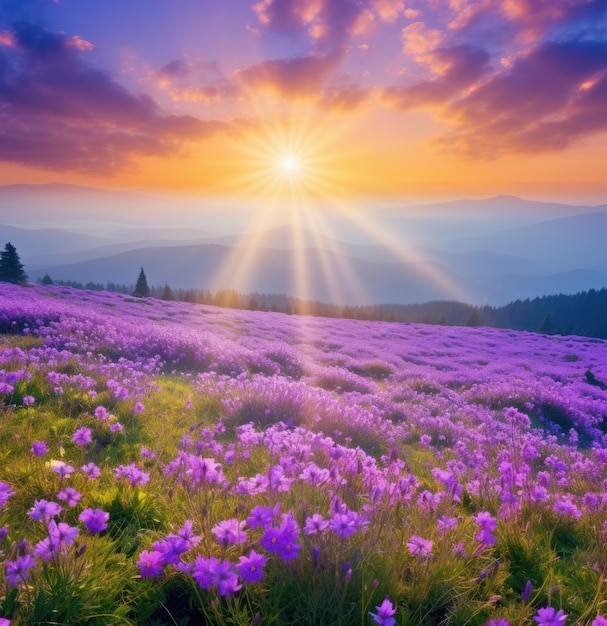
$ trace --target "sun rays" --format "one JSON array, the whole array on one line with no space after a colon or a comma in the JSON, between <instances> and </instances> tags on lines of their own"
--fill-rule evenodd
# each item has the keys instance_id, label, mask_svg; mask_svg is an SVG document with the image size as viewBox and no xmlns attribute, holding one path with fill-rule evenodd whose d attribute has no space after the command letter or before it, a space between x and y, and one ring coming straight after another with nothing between
<instances>
[{"instance_id":1,"label":"sun rays","mask_svg":"<svg viewBox=\"0 0 607 626\"><path fill-rule=\"evenodd\" d=\"M215 284L249 292L259 273L268 266L267 251L276 248L275 259L287 264L291 277L291 284L287 294L306 300L326 300L338 304L374 303L359 270L365 264L340 243L340 224L347 223L391 255L395 262L403 264L403 270L416 273L451 299L466 300L466 295L450 275L440 268L425 261L416 251L416 242L389 231L378 222L368 208L356 206L348 197L348 182L347 155L339 148L345 122L338 118L320 124L304 113L281 116L257 125L255 131L239 143L233 166L234 175L230 181L232 191L258 203L258 208L251 211L246 224L240 224L242 234L217 273ZM282 225L278 236L270 235L277 226ZM398 301L399 285L395 285L395 301Z\"/></svg>"}]
</instances>

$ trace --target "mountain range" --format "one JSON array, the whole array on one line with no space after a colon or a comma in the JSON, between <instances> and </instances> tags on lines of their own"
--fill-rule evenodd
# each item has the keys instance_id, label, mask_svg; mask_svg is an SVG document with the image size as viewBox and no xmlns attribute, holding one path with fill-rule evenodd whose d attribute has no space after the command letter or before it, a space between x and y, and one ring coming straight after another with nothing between
<instances>
[{"instance_id":1,"label":"mountain range","mask_svg":"<svg viewBox=\"0 0 607 626\"><path fill-rule=\"evenodd\" d=\"M0 220L8 224L0 227L1 241L11 241L17 248L32 280L48 273L53 279L102 283L133 283L142 265L150 283L181 288L236 289L241 292L280 293L342 304L413 303L439 299L459 300L475 304L501 305L516 300L557 293L570 293L607 286L607 257L603 240L607 231L607 206L588 207L526 201L519 198L505 197L376 210L373 216L376 228L388 234L379 241L369 236L340 240L347 229L334 228L331 235L307 228L294 229L285 224L243 233L243 222L237 221L226 231L226 220L219 230L208 212L200 227L175 219L171 225L154 220L150 214L131 224L103 220L103 203L124 208L130 193L44 185L0 187ZM64 209L53 212L59 197L64 198ZM141 206L143 195L133 194L134 206ZM28 228L15 224L29 214ZM91 228L94 223L103 224L103 228ZM81 213L74 213L75 203Z\"/></svg>"}]
</instances>

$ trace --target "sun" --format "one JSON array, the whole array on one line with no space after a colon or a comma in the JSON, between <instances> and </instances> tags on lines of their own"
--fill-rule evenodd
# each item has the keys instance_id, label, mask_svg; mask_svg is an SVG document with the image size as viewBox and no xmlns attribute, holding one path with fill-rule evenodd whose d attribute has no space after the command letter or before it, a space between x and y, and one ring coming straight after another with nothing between
<instances>
[{"instance_id":1,"label":"sun","mask_svg":"<svg viewBox=\"0 0 607 626\"><path fill-rule=\"evenodd\" d=\"M289 155L282 158L280 165L282 172L288 175L296 175L300 170L301 165L299 159L291 155Z\"/></svg>"}]
</instances>

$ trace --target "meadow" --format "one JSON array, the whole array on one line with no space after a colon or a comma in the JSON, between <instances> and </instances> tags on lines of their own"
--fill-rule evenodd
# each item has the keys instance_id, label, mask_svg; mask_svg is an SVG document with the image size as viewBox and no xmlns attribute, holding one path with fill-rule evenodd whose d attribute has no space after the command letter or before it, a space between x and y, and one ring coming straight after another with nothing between
<instances>
[{"instance_id":1,"label":"meadow","mask_svg":"<svg viewBox=\"0 0 607 626\"><path fill-rule=\"evenodd\" d=\"M191 624L350 625L607 625L607 341L492 329L330 319L220 308L49 286L0 285L0 625L50 624L137 625Z\"/></svg>"}]
</instances>

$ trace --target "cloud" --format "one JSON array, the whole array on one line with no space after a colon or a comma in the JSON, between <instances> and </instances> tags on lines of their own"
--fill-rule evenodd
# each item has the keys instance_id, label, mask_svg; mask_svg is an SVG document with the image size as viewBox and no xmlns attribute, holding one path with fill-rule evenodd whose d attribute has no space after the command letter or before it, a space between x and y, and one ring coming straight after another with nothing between
<instances>
[{"instance_id":1,"label":"cloud","mask_svg":"<svg viewBox=\"0 0 607 626\"><path fill-rule=\"evenodd\" d=\"M183 78L189 76L191 72L191 68L181 59L176 59L161 67L156 72L156 76L161 80L165 79L169 80L177 78Z\"/></svg>"},{"instance_id":2,"label":"cloud","mask_svg":"<svg viewBox=\"0 0 607 626\"><path fill-rule=\"evenodd\" d=\"M526 153L562 150L587 137L607 130L607 3L602 0L570 0L559 2L548 0L435 0L427 6L435 12L425 12L425 20L412 23L402 30L403 52L418 63L413 72L402 73L415 78L380 90L380 103L400 110L431 109L451 128L435 140L441 147L476 157L496 156L502 153Z\"/></svg>"},{"instance_id":3,"label":"cloud","mask_svg":"<svg viewBox=\"0 0 607 626\"><path fill-rule=\"evenodd\" d=\"M372 0L371 4L374 10L381 19L383 21L390 23L395 22L399 16L403 14L405 10L405 3L401 0Z\"/></svg>"},{"instance_id":4,"label":"cloud","mask_svg":"<svg viewBox=\"0 0 607 626\"><path fill-rule=\"evenodd\" d=\"M439 106L443 107L464 90L477 83L490 69L490 56L484 49L465 45L460 45L448 48L438 48L428 53L429 61L434 67L443 69L441 75L433 79L419 81L411 85L386 88L381 95L381 99L384 104L402 110L407 110Z\"/></svg>"},{"instance_id":5,"label":"cloud","mask_svg":"<svg viewBox=\"0 0 607 626\"><path fill-rule=\"evenodd\" d=\"M22 22L10 30L15 46L0 48L0 160L57 170L78 170L101 173L111 172L127 166L139 155L171 155L183 153L185 142L200 140L221 132L229 131L229 124L219 121L204 121L189 115L166 115L150 96L130 92L105 73L85 63L81 51L89 49L84 40L49 31L33 23Z\"/></svg>"},{"instance_id":6,"label":"cloud","mask_svg":"<svg viewBox=\"0 0 607 626\"><path fill-rule=\"evenodd\" d=\"M405 11L405 4L403 0L261 0L252 6L261 26L268 31L296 38L308 37L318 49L327 50L344 47L352 37L368 35L380 22L394 23Z\"/></svg>"},{"instance_id":7,"label":"cloud","mask_svg":"<svg viewBox=\"0 0 607 626\"><path fill-rule=\"evenodd\" d=\"M403 43L403 52L410 55L419 60L423 60L424 56L429 52L438 47L443 39L443 33L437 29L426 29L424 22L418 21L408 25L402 30L401 35Z\"/></svg>"},{"instance_id":8,"label":"cloud","mask_svg":"<svg viewBox=\"0 0 607 626\"><path fill-rule=\"evenodd\" d=\"M607 41L571 40L545 42L515 60L511 66L497 73L473 91L446 105L443 114L454 126L452 132L440 138L441 144L472 154L498 152L538 152L563 149L586 136L607 130Z\"/></svg>"},{"instance_id":9,"label":"cloud","mask_svg":"<svg viewBox=\"0 0 607 626\"><path fill-rule=\"evenodd\" d=\"M319 105L324 109L339 112L348 113L357 109L363 104L368 101L373 92L373 89L361 86L352 82L347 76L331 85L324 91L319 101Z\"/></svg>"},{"instance_id":10,"label":"cloud","mask_svg":"<svg viewBox=\"0 0 607 626\"><path fill-rule=\"evenodd\" d=\"M338 51L327 55L314 54L290 59L275 59L252 65L233 74L232 79L247 89L253 92L263 91L272 93L285 100L316 99L322 91L330 75L335 70L342 58L342 52Z\"/></svg>"}]
</instances>

